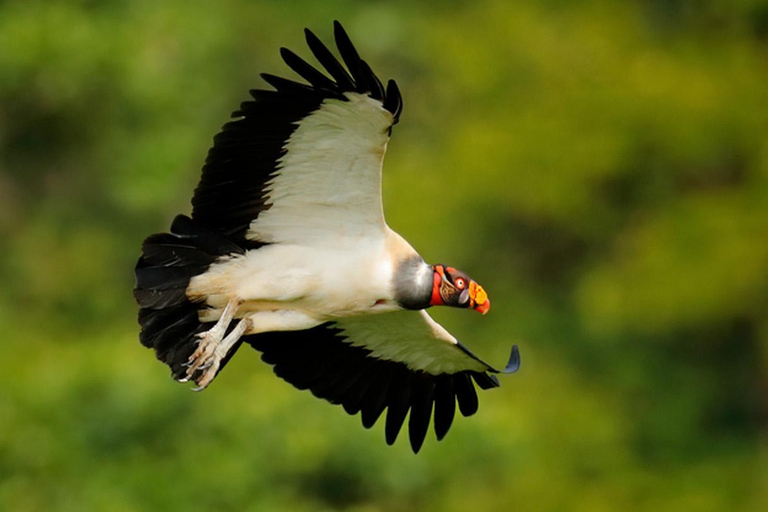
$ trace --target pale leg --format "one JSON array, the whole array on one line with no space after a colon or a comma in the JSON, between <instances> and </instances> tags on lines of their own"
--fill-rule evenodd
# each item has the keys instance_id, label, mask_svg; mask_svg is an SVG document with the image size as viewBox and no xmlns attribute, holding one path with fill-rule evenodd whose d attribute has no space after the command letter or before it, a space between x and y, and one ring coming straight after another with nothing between
<instances>
[{"instance_id":1,"label":"pale leg","mask_svg":"<svg viewBox=\"0 0 768 512\"><path fill-rule=\"evenodd\" d=\"M301 312L289 310L268 311L256 312L239 321L232 331L224 336L230 323L234 318L238 308L238 301L233 299L228 303L216 325L208 331L198 335L201 339L196 350L189 359L185 380L193 379L198 386L195 391L203 390L213 381L220 367L222 361L243 335L250 335L264 332L300 330L308 329L320 324L321 322Z\"/></svg>"},{"instance_id":2,"label":"pale leg","mask_svg":"<svg viewBox=\"0 0 768 512\"><path fill-rule=\"evenodd\" d=\"M297 331L313 328L323 322L300 311L292 310L279 310L275 311L262 311L251 314L247 318L251 321L245 334L251 335L265 332L282 331Z\"/></svg>"}]
</instances>

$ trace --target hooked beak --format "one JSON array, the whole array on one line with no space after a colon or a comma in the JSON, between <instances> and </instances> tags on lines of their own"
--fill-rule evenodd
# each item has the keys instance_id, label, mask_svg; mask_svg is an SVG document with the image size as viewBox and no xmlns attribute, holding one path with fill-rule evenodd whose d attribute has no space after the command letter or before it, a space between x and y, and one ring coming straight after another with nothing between
<instances>
[{"instance_id":1,"label":"hooked beak","mask_svg":"<svg viewBox=\"0 0 768 512\"><path fill-rule=\"evenodd\" d=\"M490 302L487 298L484 303L476 305L475 310L480 312L480 313L484 315L489 311L490 307Z\"/></svg>"},{"instance_id":2,"label":"hooked beak","mask_svg":"<svg viewBox=\"0 0 768 512\"><path fill-rule=\"evenodd\" d=\"M484 315L490 310L490 303L487 294L481 286L474 281L470 281L469 288L469 293L471 302L474 306L474 309Z\"/></svg>"}]
</instances>

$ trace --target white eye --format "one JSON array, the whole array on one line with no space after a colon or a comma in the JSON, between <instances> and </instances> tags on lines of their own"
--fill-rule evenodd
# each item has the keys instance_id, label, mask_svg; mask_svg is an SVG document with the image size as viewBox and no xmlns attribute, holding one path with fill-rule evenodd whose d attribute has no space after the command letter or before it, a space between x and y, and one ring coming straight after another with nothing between
<instances>
[{"instance_id":1,"label":"white eye","mask_svg":"<svg viewBox=\"0 0 768 512\"><path fill-rule=\"evenodd\" d=\"M465 285L465 280L462 278L457 278L455 281L455 285L460 289L464 289Z\"/></svg>"}]
</instances>

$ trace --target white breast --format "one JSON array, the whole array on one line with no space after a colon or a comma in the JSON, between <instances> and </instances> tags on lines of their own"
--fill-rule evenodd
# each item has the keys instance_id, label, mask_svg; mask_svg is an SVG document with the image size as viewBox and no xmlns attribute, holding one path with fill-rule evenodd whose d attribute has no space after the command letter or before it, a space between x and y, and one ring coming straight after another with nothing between
<instances>
[{"instance_id":1,"label":"white breast","mask_svg":"<svg viewBox=\"0 0 768 512\"><path fill-rule=\"evenodd\" d=\"M323 246L308 246L292 244L273 244L214 264L207 272L193 278L188 289L188 296L206 297L209 305L214 308L222 308L230 298L237 297L243 302L241 312L284 309L300 310L321 321L363 314L392 311L400 308L394 302L393 275L398 257L392 252L388 237L364 238L339 238Z\"/></svg>"}]
</instances>

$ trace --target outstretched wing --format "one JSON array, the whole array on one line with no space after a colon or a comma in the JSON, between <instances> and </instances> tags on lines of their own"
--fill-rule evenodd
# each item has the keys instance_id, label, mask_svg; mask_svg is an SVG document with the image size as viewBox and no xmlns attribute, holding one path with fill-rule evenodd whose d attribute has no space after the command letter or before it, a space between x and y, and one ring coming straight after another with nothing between
<instances>
[{"instance_id":1,"label":"outstretched wing","mask_svg":"<svg viewBox=\"0 0 768 512\"><path fill-rule=\"evenodd\" d=\"M346 69L311 31L305 29L306 39L311 50L330 78L287 49L281 48L281 54L286 64L310 84L305 84L266 74L261 75L276 90L251 90L252 101L244 102L215 138L193 198L193 220L247 247L263 243L300 241L305 244L334 232L347 235L368 234L384 225L381 201L381 167L391 128L398 120L402 107L400 92L392 79L385 88L365 61L361 60L341 25L334 22L335 41Z\"/></svg>"},{"instance_id":2,"label":"outstretched wing","mask_svg":"<svg viewBox=\"0 0 768 512\"><path fill-rule=\"evenodd\" d=\"M499 371L476 357L424 311L401 311L376 315L356 317L325 324L305 331L276 332L247 336L244 340L263 353L262 359L273 366L276 374L299 389L309 389L315 396L343 406L348 414L361 413L363 427L370 428L387 408L385 432L387 444L393 444L409 411L408 430L413 452L419 452L433 416L435 435L439 441L446 435L453 421L457 402L459 410L465 417L474 414L479 406L474 384L484 389L500 386L494 374ZM519 368L519 354L515 345L507 367L500 372L510 373Z\"/></svg>"}]
</instances>

